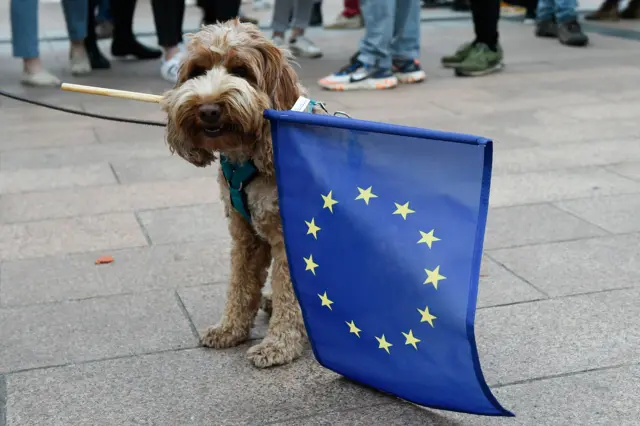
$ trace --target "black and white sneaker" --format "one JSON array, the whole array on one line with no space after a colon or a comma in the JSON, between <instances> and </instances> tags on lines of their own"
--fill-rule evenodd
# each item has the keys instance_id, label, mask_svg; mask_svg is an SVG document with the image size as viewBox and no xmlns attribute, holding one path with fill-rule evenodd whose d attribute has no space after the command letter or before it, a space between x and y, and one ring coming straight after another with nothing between
<instances>
[{"instance_id":1,"label":"black and white sneaker","mask_svg":"<svg viewBox=\"0 0 640 426\"><path fill-rule=\"evenodd\" d=\"M383 69L373 66L366 65L356 59L354 59L351 63L337 72L330 75L319 80L318 84L324 89L336 91L357 90L382 90L396 87L399 83L398 79L391 69Z\"/></svg>"}]
</instances>

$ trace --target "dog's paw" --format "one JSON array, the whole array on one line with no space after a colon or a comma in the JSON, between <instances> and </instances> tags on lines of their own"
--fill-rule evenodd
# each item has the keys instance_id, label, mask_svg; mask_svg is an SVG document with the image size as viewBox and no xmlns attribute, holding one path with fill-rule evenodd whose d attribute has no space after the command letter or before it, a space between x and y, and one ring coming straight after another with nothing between
<instances>
[{"instance_id":1,"label":"dog's paw","mask_svg":"<svg viewBox=\"0 0 640 426\"><path fill-rule=\"evenodd\" d=\"M204 346L219 349L234 347L244 342L248 339L249 334L249 330L220 326L214 326L208 328L201 339L201 344Z\"/></svg>"},{"instance_id":2,"label":"dog's paw","mask_svg":"<svg viewBox=\"0 0 640 426\"><path fill-rule=\"evenodd\" d=\"M255 367L264 368L280 365L287 364L299 357L302 353L302 344L287 345L282 339L271 337L267 337L260 343L250 348L247 353L248 358Z\"/></svg>"}]
</instances>

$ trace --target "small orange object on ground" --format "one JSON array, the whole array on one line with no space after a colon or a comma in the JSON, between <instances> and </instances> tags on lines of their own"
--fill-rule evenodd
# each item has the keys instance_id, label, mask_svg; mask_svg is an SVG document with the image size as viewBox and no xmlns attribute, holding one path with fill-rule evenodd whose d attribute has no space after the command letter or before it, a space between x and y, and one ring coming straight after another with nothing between
<instances>
[{"instance_id":1,"label":"small orange object on ground","mask_svg":"<svg viewBox=\"0 0 640 426\"><path fill-rule=\"evenodd\" d=\"M113 257L109 256L102 256L97 259L96 258L95 264L99 265L100 264L108 264L113 262L114 261Z\"/></svg>"}]
</instances>

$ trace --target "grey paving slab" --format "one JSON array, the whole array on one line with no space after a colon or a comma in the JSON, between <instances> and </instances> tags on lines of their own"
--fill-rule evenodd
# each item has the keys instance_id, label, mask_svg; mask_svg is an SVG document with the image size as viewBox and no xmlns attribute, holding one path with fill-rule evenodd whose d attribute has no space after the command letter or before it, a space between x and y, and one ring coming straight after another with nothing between
<instances>
[{"instance_id":1,"label":"grey paving slab","mask_svg":"<svg viewBox=\"0 0 640 426\"><path fill-rule=\"evenodd\" d=\"M569 109L559 109L557 113L567 115L571 117L590 121L597 120L620 119L635 119L640 112L640 101L618 101L616 102L601 102L591 105L587 105L575 106Z\"/></svg>"},{"instance_id":2,"label":"grey paving slab","mask_svg":"<svg viewBox=\"0 0 640 426\"><path fill-rule=\"evenodd\" d=\"M546 295L510 272L502 266L487 256L484 256L481 267L477 304L477 308L484 308L492 306L509 304L527 301L540 300L546 298Z\"/></svg>"},{"instance_id":3,"label":"grey paving slab","mask_svg":"<svg viewBox=\"0 0 640 426\"><path fill-rule=\"evenodd\" d=\"M197 342L172 290L134 295L118 296L28 307L0 309L1 328L0 333L3 344L0 348L0 373L121 356L196 346Z\"/></svg>"},{"instance_id":4,"label":"grey paving slab","mask_svg":"<svg viewBox=\"0 0 640 426\"><path fill-rule=\"evenodd\" d=\"M560 208L599 226L611 232L618 233L623 233L636 232L640 231L640 194L626 194L624 195L575 200L554 203Z\"/></svg>"},{"instance_id":5,"label":"grey paving slab","mask_svg":"<svg viewBox=\"0 0 640 426\"><path fill-rule=\"evenodd\" d=\"M483 309L476 311L476 335L482 368L490 385L506 384L539 378L640 362L640 306L637 302L640 296L640 289L635 289L615 291Z\"/></svg>"},{"instance_id":6,"label":"grey paving slab","mask_svg":"<svg viewBox=\"0 0 640 426\"><path fill-rule=\"evenodd\" d=\"M93 129L99 142L107 144L114 143L127 143L150 142L154 142L159 145L165 145L165 129L162 127L142 126L134 124L121 123L101 122L98 123L92 122ZM136 118L139 118L136 113Z\"/></svg>"},{"instance_id":7,"label":"grey paving slab","mask_svg":"<svg viewBox=\"0 0 640 426\"><path fill-rule=\"evenodd\" d=\"M539 144L549 144L576 143L590 141L612 140L618 138L623 139L627 139L640 136L640 130L636 124L635 120L612 119L604 122L600 121L590 121L584 120L580 122L569 121L561 126L545 127L541 127L537 125L521 125L517 123L512 123L506 127L505 131L514 135L528 138L533 140Z\"/></svg>"},{"instance_id":8,"label":"grey paving slab","mask_svg":"<svg viewBox=\"0 0 640 426\"><path fill-rule=\"evenodd\" d=\"M0 158L0 170L13 170L23 168L51 168L85 164L93 162L127 160L131 158L166 158L170 156L169 149L161 142L133 143L92 144L75 146L71 149L67 147L28 149L7 151Z\"/></svg>"},{"instance_id":9,"label":"grey paving slab","mask_svg":"<svg viewBox=\"0 0 640 426\"><path fill-rule=\"evenodd\" d=\"M0 171L0 194L5 194L35 191L43 191L62 188L85 186L91 186L111 184L117 183L114 175L108 163L94 163L81 166L57 168L51 169L23 169L8 171Z\"/></svg>"},{"instance_id":10,"label":"grey paving slab","mask_svg":"<svg viewBox=\"0 0 640 426\"><path fill-rule=\"evenodd\" d=\"M193 243L142 247L130 249L106 251L114 260L112 264L95 265L95 260L105 252L95 252L72 255L4 262L0 267L0 306L14 306L82 299L99 296L143 292L156 289L172 289L185 286L195 286L210 283L226 283L230 268L229 252L230 246L229 240L216 240Z\"/></svg>"},{"instance_id":11,"label":"grey paving slab","mask_svg":"<svg viewBox=\"0 0 640 426\"><path fill-rule=\"evenodd\" d=\"M224 239L229 238L228 221L224 214L222 202L208 204L152 210L139 212L138 216L151 241L155 244L162 244L192 241L199 241L215 239Z\"/></svg>"},{"instance_id":12,"label":"grey paving slab","mask_svg":"<svg viewBox=\"0 0 640 426\"><path fill-rule=\"evenodd\" d=\"M177 156L170 158L148 159L136 159L112 162L112 166L120 182L125 184L130 183L153 181L183 180L185 179L212 176L216 177L218 168L216 167L208 167L204 168L196 167Z\"/></svg>"},{"instance_id":13,"label":"grey paving slab","mask_svg":"<svg viewBox=\"0 0 640 426\"><path fill-rule=\"evenodd\" d=\"M178 289L178 293L190 317L201 336L207 327L217 324L222 317L227 297L227 286L225 282L222 284L201 286ZM265 337L268 327L268 321L269 317L263 311L259 311L250 334L250 339L260 339Z\"/></svg>"},{"instance_id":14,"label":"grey paving slab","mask_svg":"<svg viewBox=\"0 0 640 426\"><path fill-rule=\"evenodd\" d=\"M494 391L498 399L515 412L516 417L503 419L491 418L475 418L459 415L446 417L461 422L455 424L486 425L537 425L554 426L577 425L610 426L610 425L635 426L640 418L640 406L637 402L640 398L640 366L634 365L553 378L499 388Z\"/></svg>"},{"instance_id":15,"label":"grey paving slab","mask_svg":"<svg viewBox=\"0 0 640 426\"><path fill-rule=\"evenodd\" d=\"M565 144L554 146L539 146L514 150L496 150L494 157L494 175L564 169L577 167L602 166L628 161L640 160L640 145L636 139L587 142L576 144Z\"/></svg>"},{"instance_id":16,"label":"grey paving slab","mask_svg":"<svg viewBox=\"0 0 640 426\"><path fill-rule=\"evenodd\" d=\"M384 396L345 381L335 374L318 366L309 354L292 364L273 369L259 370L251 366L244 355L247 347L225 350L196 349L101 362L11 375L8 382L8 425L49 423L54 424L129 425L136 424L171 425L231 425L248 424L259 425L286 419L293 416L308 415L321 410L353 408L388 400Z\"/></svg>"},{"instance_id":17,"label":"grey paving slab","mask_svg":"<svg viewBox=\"0 0 640 426\"><path fill-rule=\"evenodd\" d=\"M63 146L71 148L78 145L96 143L97 139L94 131L90 126L56 122L45 124L39 123L37 127L29 126L15 126L10 124L10 120L6 118L0 121L0 126L3 130L3 135L0 141L0 152L12 150L40 148L43 147L58 147ZM73 128L73 132L68 131L69 128Z\"/></svg>"},{"instance_id":18,"label":"grey paving slab","mask_svg":"<svg viewBox=\"0 0 640 426\"><path fill-rule=\"evenodd\" d=\"M324 425L328 426L339 425L361 426L382 425L407 426L456 426L465 424L472 425L476 417L465 422L450 418L440 412L427 409L398 401L394 403L387 403L363 407L351 410L339 411L333 411L316 415L296 418L274 423L279 426L319 426Z\"/></svg>"},{"instance_id":19,"label":"grey paving slab","mask_svg":"<svg viewBox=\"0 0 640 426\"><path fill-rule=\"evenodd\" d=\"M640 242L640 234L632 234L609 237L604 237L567 242L563 242L491 251L491 256L539 289L552 296L558 296L638 286L640 282L640 253L638 249Z\"/></svg>"},{"instance_id":20,"label":"grey paving slab","mask_svg":"<svg viewBox=\"0 0 640 426\"><path fill-rule=\"evenodd\" d=\"M635 180L640 181L640 162L632 162L630 163L624 163L608 167L608 169L613 171L619 174Z\"/></svg>"},{"instance_id":21,"label":"grey paving slab","mask_svg":"<svg viewBox=\"0 0 640 426\"><path fill-rule=\"evenodd\" d=\"M145 246L147 242L134 215L130 213L120 213L95 216L87 216L34 222L0 225L0 259L4 261L10 260L40 257L99 250L109 250L121 248Z\"/></svg>"},{"instance_id":22,"label":"grey paving slab","mask_svg":"<svg viewBox=\"0 0 640 426\"><path fill-rule=\"evenodd\" d=\"M610 235L606 231L590 223L549 204L532 204L530 205L504 207L491 209L488 214L484 248L492 249L566 240L576 239L606 235Z\"/></svg>"},{"instance_id":23,"label":"grey paving slab","mask_svg":"<svg viewBox=\"0 0 640 426\"><path fill-rule=\"evenodd\" d=\"M499 175L492 178L492 185L490 199L490 206L494 207L547 202L565 199L593 197L608 195L640 192L640 183L610 172L597 168L576 168L572 169L505 175Z\"/></svg>"},{"instance_id":24,"label":"grey paving slab","mask_svg":"<svg viewBox=\"0 0 640 426\"><path fill-rule=\"evenodd\" d=\"M202 177L180 180L154 181L120 185L111 185L86 188L77 188L35 193L9 194L0 198L0 216L5 223L31 221L87 215L93 215L116 212L122 212L219 202L219 187L214 177Z\"/></svg>"}]
</instances>

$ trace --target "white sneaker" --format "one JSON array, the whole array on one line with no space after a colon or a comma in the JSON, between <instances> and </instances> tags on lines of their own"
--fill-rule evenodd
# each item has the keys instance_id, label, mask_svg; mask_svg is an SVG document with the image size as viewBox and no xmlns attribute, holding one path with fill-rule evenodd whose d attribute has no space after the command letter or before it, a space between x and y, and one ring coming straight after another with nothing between
<instances>
[{"instance_id":1,"label":"white sneaker","mask_svg":"<svg viewBox=\"0 0 640 426\"><path fill-rule=\"evenodd\" d=\"M272 7L272 3L266 0L253 0L252 5L252 10L267 10L271 8Z\"/></svg>"},{"instance_id":2,"label":"white sneaker","mask_svg":"<svg viewBox=\"0 0 640 426\"><path fill-rule=\"evenodd\" d=\"M322 51L314 43L304 36L299 36L294 39L290 40L289 45L289 50L295 55L300 57L313 58L318 58L322 56Z\"/></svg>"},{"instance_id":3,"label":"white sneaker","mask_svg":"<svg viewBox=\"0 0 640 426\"><path fill-rule=\"evenodd\" d=\"M359 29L364 27L363 19L361 15L357 15L350 17L345 17L342 13L339 14L334 22L324 26L325 29Z\"/></svg>"},{"instance_id":4,"label":"white sneaker","mask_svg":"<svg viewBox=\"0 0 640 426\"><path fill-rule=\"evenodd\" d=\"M57 77L50 73L46 70L43 69L35 73L23 72L21 82L23 85L39 87L55 87L61 85L61 82Z\"/></svg>"},{"instance_id":5,"label":"white sneaker","mask_svg":"<svg viewBox=\"0 0 640 426\"><path fill-rule=\"evenodd\" d=\"M283 48L287 47L285 41L283 37L279 36L273 36L272 41L277 47Z\"/></svg>"},{"instance_id":6,"label":"white sneaker","mask_svg":"<svg viewBox=\"0 0 640 426\"><path fill-rule=\"evenodd\" d=\"M177 83L178 77L178 73L180 68L182 57L182 52L180 52L168 60L162 59L161 66L161 70L160 68L162 78L174 84Z\"/></svg>"},{"instance_id":7,"label":"white sneaker","mask_svg":"<svg viewBox=\"0 0 640 426\"><path fill-rule=\"evenodd\" d=\"M91 73L92 69L87 53L84 50L80 51L76 51L72 50L70 53L70 66L71 74L75 76L88 74Z\"/></svg>"}]
</instances>

